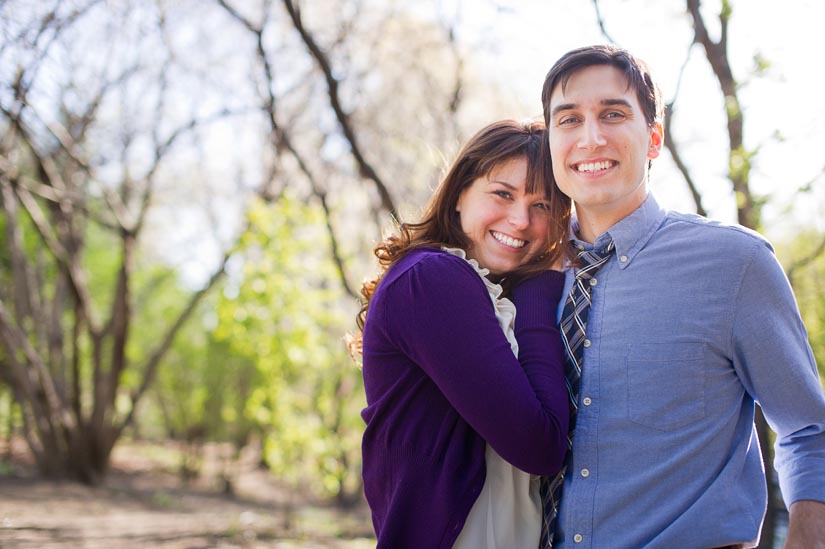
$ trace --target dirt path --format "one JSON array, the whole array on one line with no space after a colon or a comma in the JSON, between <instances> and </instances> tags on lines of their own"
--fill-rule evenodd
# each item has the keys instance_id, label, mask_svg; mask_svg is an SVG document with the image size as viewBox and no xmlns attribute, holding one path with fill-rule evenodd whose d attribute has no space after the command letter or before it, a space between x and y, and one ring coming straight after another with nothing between
<instances>
[{"instance_id":1,"label":"dirt path","mask_svg":"<svg viewBox=\"0 0 825 549\"><path fill-rule=\"evenodd\" d=\"M375 546L367 510L362 506L352 510L343 510L321 503L280 485L264 471L251 466L242 468L235 479L235 496L221 495L216 478L208 476L194 484L185 485L169 466L172 449L155 445L123 444L115 452L112 471L103 487L89 487L72 483L38 480L26 465L16 461L0 470L0 549L66 548L113 549L147 548L323 548L364 549Z\"/></svg>"}]
</instances>

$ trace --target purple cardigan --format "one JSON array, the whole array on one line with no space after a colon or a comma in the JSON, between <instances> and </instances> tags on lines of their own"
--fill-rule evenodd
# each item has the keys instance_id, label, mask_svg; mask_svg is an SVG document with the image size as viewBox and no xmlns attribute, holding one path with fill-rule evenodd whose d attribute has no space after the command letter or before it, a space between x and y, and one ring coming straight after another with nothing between
<instances>
[{"instance_id":1,"label":"purple cardigan","mask_svg":"<svg viewBox=\"0 0 825 549\"><path fill-rule=\"evenodd\" d=\"M380 548L451 548L485 482L485 441L510 463L531 474L554 475L561 467L565 456L569 414L563 369L563 350L554 315L562 292L563 274L551 270L516 287L511 298L517 309L515 333L520 349L517 361L498 323L487 289L479 276L465 260L434 248L412 250L388 270L371 300L363 334L363 373L367 404L361 415L367 424L362 443L364 488Z\"/></svg>"}]
</instances>

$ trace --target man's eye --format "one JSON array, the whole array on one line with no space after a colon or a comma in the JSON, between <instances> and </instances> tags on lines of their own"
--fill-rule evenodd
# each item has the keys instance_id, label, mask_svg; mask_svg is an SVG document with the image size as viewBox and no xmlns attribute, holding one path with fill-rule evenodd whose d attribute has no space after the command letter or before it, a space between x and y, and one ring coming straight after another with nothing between
<instances>
[{"instance_id":1,"label":"man's eye","mask_svg":"<svg viewBox=\"0 0 825 549\"><path fill-rule=\"evenodd\" d=\"M611 111L607 113L606 113L604 117L608 119L620 119L625 118L625 114L619 111Z\"/></svg>"},{"instance_id":2,"label":"man's eye","mask_svg":"<svg viewBox=\"0 0 825 549\"><path fill-rule=\"evenodd\" d=\"M559 120L558 125L569 125L577 123L580 120L576 117L572 116L568 116L563 118Z\"/></svg>"}]
</instances>

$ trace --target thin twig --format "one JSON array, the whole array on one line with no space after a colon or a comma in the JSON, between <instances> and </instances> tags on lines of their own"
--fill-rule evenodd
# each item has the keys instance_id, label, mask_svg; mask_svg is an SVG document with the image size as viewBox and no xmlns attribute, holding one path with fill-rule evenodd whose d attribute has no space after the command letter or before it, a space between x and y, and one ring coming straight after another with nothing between
<instances>
[{"instance_id":1,"label":"thin twig","mask_svg":"<svg viewBox=\"0 0 825 549\"><path fill-rule=\"evenodd\" d=\"M605 23L600 11L599 0L593 0L593 3L595 10L599 27L602 34L607 40L610 44L618 44L609 34L606 29Z\"/></svg>"}]
</instances>

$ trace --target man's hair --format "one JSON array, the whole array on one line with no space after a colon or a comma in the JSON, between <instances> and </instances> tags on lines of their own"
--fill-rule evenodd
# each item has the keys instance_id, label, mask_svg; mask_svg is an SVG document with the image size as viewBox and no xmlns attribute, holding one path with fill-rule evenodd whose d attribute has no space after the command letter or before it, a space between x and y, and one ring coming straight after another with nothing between
<instances>
[{"instance_id":1,"label":"man's hair","mask_svg":"<svg viewBox=\"0 0 825 549\"><path fill-rule=\"evenodd\" d=\"M652 126L663 119L664 106L660 90L650 74L648 66L641 60L635 57L627 51L610 45L594 45L571 50L560 58L549 71L546 76L542 93L542 99L545 122L549 128L551 123L550 97L558 85L564 91L571 76L576 72L587 67L601 65L612 66L623 72L628 84L628 89L634 89L648 125Z\"/></svg>"}]
</instances>

